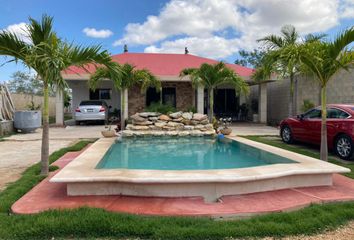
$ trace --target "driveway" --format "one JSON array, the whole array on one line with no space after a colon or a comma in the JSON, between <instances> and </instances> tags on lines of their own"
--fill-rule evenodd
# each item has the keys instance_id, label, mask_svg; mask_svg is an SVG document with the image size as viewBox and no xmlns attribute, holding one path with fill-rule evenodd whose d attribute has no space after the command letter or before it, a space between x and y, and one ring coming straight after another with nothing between
<instances>
[{"instance_id":1,"label":"driveway","mask_svg":"<svg viewBox=\"0 0 354 240\"><path fill-rule=\"evenodd\" d=\"M0 191L4 189L7 183L15 181L19 178L24 170L30 166L40 161L41 141L42 130L40 129L35 132L27 134L16 134L6 138L0 142ZM51 153L62 148L69 146L81 139L85 139L100 138L100 131L104 129L104 126L69 126L65 128L50 128L50 144L49 148Z\"/></svg>"}]
</instances>

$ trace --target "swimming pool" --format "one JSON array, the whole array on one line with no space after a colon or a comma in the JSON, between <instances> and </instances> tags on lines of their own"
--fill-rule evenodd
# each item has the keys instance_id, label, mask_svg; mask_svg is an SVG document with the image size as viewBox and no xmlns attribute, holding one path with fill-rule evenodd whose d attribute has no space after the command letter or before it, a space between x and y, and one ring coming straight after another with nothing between
<instances>
[{"instance_id":1,"label":"swimming pool","mask_svg":"<svg viewBox=\"0 0 354 240\"><path fill-rule=\"evenodd\" d=\"M318 186L332 186L332 173L340 173L349 172L350 170L330 163L239 137L221 140L194 137L173 139L162 137L157 139L146 138L126 139L117 144L113 138L102 138L97 141L55 175L50 181L66 184L67 194L71 196L90 195L117 195L159 197L190 197L201 196L208 202L215 201L223 196L301 187Z\"/></svg>"},{"instance_id":2,"label":"swimming pool","mask_svg":"<svg viewBox=\"0 0 354 240\"><path fill-rule=\"evenodd\" d=\"M294 161L280 156L245 144L227 139L220 139L212 137L146 137L142 138L127 138L112 145L97 166L96 169L136 169L159 170L201 170L224 169L243 168L285 163L297 163Z\"/></svg>"}]
</instances>

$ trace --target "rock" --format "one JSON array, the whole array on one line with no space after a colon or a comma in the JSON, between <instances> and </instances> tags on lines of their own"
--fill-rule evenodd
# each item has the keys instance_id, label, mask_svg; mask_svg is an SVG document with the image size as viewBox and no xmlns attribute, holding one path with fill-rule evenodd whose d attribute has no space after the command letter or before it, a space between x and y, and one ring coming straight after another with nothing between
<instances>
[{"instance_id":1,"label":"rock","mask_svg":"<svg viewBox=\"0 0 354 240\"><path fill-rule=\"evenodd\" d=\"M127 124L126 127L127 130L130 130L133 125L131 124Z\"/></svg>"},{"instance_id":2,"label":"rock","mask_svg":"<svg viewBox=\"0 0 354 240\"><path fill-rule=\"evenodd\" d=\"M171 131L177 129L175 127L169 126L165 125L167 126L163 126L162 129L164 130Z\"/></svg>"},{"instance_id":3,"label":"rock","mask_svg":"<svg viewBox=\"0 0 354 240\"><path fill-rule=\"evenodd\" d=\"M193 136L202 136L205 134L199 130L194 130L190 132L190 135Z\"/></svg>"},{"instance_id":4,"label":"rock","mask_svg":"<svg viewBox=\"0 0 354 240\"><path fill-rule=\"evenodd\" d=\"M130 137L134 135L134 132L130 130L123 130L122 135L124 137Z\"/></svg>"},{"instance_id":5,"label":"rock","mask_svg":"<svg viewBox=\"0 0 354 240\"><path fill-rule=\"evenodd\" d=\"M208 124L209 122L209 120L207 119L200 121L200 124Z\"/></svg>"},{"instance_id":6,"label":"rock","mask_svg":"<svg viewBox=\"0 0 354 240\"><path fill-rule=\"evenodd\" d=\"M207 119L207 115L202 114L198 113L194 113L193 116L193 118L192 119L197 121L201 121Z\"/></svg>"},{"instance_id":7,"label":"rock","mask_svg":"<svg viewBox=\"0 0 354 240\"><path fill-rule=\"evenodd\" d=\"M169 116L165 115L160 115L159 118L159 120L166 121L170 121L171 119Z\"/></svg>"},{"instance_id":8,"label":"rock","mask_svg":"<svg viewBox=\"0 0 354 240\"><path fill-rule=\"evenodd\" d=\"M207 129L209 129L213 130L213 125L209 123L203 126Z\"/></svg>"},{"instance_id":9,"label":"rock","mask_svg":"<svg viewBox=\"0 0 354 240\"><path fill-rule=\"evenodd\" d=\"M186 125L182 128L185 130L194 130L194 126L188 125Z\"/></svg>"},{"instance_id":10,"label":"rock","mask_svg":"<svg viewBox=\"0 0 354 240\"><path fill-rule=\"evenodd\" d=\"M194 129L199 130L204 128L204 125L198 124L199 125L195 125L194 128Z\"/></svg>"},{"instance_id":11,"label":"rock","mask_svg":"<svg viewBox=\"0 0 354 240\"><path fill-rule=\"evenodd\" d=\"M175 127L183 125L182 123L174 122L171 121L167 123L167 126L171 127Z\"/></svg>"},{"instance_id":12,"label":"rock","mask_svg":"<svg viewBox=\"0 0 354 240\"><path fill-rule=\"evenodd\" d=\"M177 112L169 114L170 117L173 118L180 118L182 116L182 112Z\"/></svg>"},{"instance_id":13,"label":"rock","mask_svg":"<svg viewBox=\"0 0 354 240\"><path fill-rule=\"evenodd\" d=\"M141 112L143 113L139 113L139 116L146 118L151 117L157 117L162 114L158 113L159 112Z\"/></svg>"},{"instance_id":14,"label":"rock","mask_svg":"<svg viewBox=\"0 0 354 240\"><path fill-rule=\"evenodd\" d=\"M181 137L186 136L190 135L190 132L189 131L180 131L179 133L178 131L178 136L183 136Z\"/></svg>"},{"instance_id":15,"label":"rock","mask_svg":"<svg viewBox=\"0 0 354 240\"><path fill-rule=\"evenodd\" d=\"M182 118L186 119L187 120L191 120L193 117L193 113L191 112L185 112L182 114Z\"/></svg>"},{"instance_id":16,"label":"rock","mask_svg":"<svg viewBox=\"0 0 354 240\"><path fill-rule=\"evenodd\" d=\"M202 133L205 135L215 135L215 133L216 135L215 130L208 130Z\"/></svg>"},{"instance_id":17,"label":"rock","mask_svg":"<svg viewBox=\"0 0 354 240\"><path fill-rule=\"evenodd\" d=\"M142 122L138 121L133 121L133 125L150 125L154 124L150 121L146 121L146 120Z\"/></svg>"},{"instance_id":18,"label":"rock","mask_svg":"<svg viewBox=\"0 0 354 240\"><path fill-rule=\"evenodd\" d=\"M156 126L157 125L150 125L148 126L150 130L161 130L161 128Z\"/></svg>"},{"instance_id":19,"label":"rock","mask_svg":"<svg viewBox=\"0 0 354 240\"><path fill-rule=\"evenodd\" d=\"M164 131L153 131L152 130L151 135L156 136L162 136L166 135L166 132Z\"/></svg>"},{"instance_id":20,"label":"rock","mask_svg":"<svg viewBox=\"0 0 354 240\"><path fill-rule=\"evenodd\" d=\"M172 119L173 122L182 122L183 118L181 116L180 118Z\"/></svg>"},{"instance_id":21,"label":"rock","mask_svg":"<svg viewBox=\"0 0 354 240\"><path fill-rule=\"evenodd\" d=\"M166 125L168 123L164 122L155 122L154 124L155 126L160 128Z\"/></svg>"},{"instance_id":22,"label":"rock","mask_svg":"<svg viewBox=\"0 0 354 240\"><path fill-rule=\"evenodd\" d=\"M153 122L159 121L157 120L160 118L157 117L149 117L148 119Z\"/></svg>"},{"instance_id":23,"label":"rock","mask_svg":"<svg viewBox=\"0 0 354 240\"><path fill-rule=\"evenodd\" d=\"M171 136L177 136L178 132L176 131L168 131L167 133L166 131L166 135Z\"/></svg>"},{"instance_id":24,"label":"rock","mask_svg":"<svg viewBox=\"0 0 354 240\"><path fill-rule=\"evenodd\" d=\"M201 122L194 120L193 120L189 123L192 125L197 125Z\"/></svg>"},{"instance_id":25,"label":"rock","mask_svg":"<svg viewBox=\"0 0 354 240\"><path fill-rule=\"evenodd\" d=\"M142 117L137 113L135 114L130 117L133 121L134 122L142 122L146 121L146 119Z\"/></svg>"},{"instance_id":26,"label":"rock","mask_svg":"<svg viewBox=\"0 0 354 240\"><path fill-rule=\"evenodd\" d=\"M191 120L185 119L183 119L182 122L184 125L190 125L191 124Z\"/></svg>"},{"instance_id":27,"label":"rock","mask_svg":"<svg viewBox=\"0 0 354 240\"><path fill-rule=\"evenodd\" d=\"M149 130L149 126L139 125L133 125L131 128L131 130L139 130L137 131L144 130Z\"/></svg>"}]
</instances>

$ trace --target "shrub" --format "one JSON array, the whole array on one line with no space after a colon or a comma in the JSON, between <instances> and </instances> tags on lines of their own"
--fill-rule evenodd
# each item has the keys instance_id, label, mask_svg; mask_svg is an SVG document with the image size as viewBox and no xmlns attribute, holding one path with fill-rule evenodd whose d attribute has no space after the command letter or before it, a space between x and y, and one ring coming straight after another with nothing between
<instances>
[{"instance_id":1,"label":"shrub","mask_svg":"<svg viewBox=\"0 0 354 240\"><path fill-rule=\"evenodd\" d=\"M186 108L186 112L190 112L195 113L197 112L197 110L195 106L189 106Z\"/></svg>"},{"instance_id":2,"label":"shrub","mask_svg":"<svg viewBox=\"0 0 354 240\"><path fill-rule=\"evenodd\" d=\"M164 114L166 114L176 112L176 108L168 104L155 103L151 103L150 106L146 107L145 110L145 111L152 112L158 112Z\"/></svg>"}]
</instances>

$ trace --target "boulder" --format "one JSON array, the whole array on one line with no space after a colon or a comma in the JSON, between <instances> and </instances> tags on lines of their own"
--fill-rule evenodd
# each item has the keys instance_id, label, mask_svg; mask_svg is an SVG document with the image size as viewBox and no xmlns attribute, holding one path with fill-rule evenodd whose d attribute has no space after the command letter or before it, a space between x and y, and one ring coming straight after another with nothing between
<instances>
[{"instance_id":1,"label":"boulder","mask_svg":"<svg viewBox=\"0 0 354 240\"><path fill-rule=\"evenodd\" d=\"M158 121L158 117L149 117L148 119L153 122L154 122Z\"/></svg>"},{"instance_id":2,"label":"boulder","mask_svg":"<svg viewBox=\"0 0 354 240\"><path fill-rule=\"evenodd\" d=\"M135 125L131 127L131 130L139 130L137 131L144 130L149 130L149 126L139 125Z\"/></svg>"},{"instance_id":3,"label":"boulder","mask_svg":"<svg viewBox=\"0 0 354 240\"><path fill-rule=\"evenodd\" d=\"M198 113L194 113L193 116L193 118L192 119L197 121L201 121L207 119L207 115L202 114Z\"/></svg>"},{"instance_id":4,"label":"boulder","mask_svg":"<svg viewBox=\"0 0 354 240\"><path fill-rule=\"evenodd\" d=\"M131 124L127 124L125 129L130 130L133 125Z\"/></svg>"},{"instance_id":5,"label":"boulder","mask_svg":"<svg viewBox=\"0 0 354 240\"><path fill-rule=\"evenodd\" d=\"M183 125L182 123L174 122L171 121L167 123L167 126L171 127L175 127Z\"/></svg>"},{"instance_id":6,"label":"boulder","mask_svg":"<svg viewBox=\"0 0 354 240\"><path fill-rule=\"evenodd\" d=\"M150 121L145 120L145 121L142 122L138 121L133 121L133 125L150 125L154 124Z\"/></svg>"},{"instance_id":7,"label":"boulder","mask_svg":"<svg viewBox=\"0 0 354 240\"><path fill-rule=\"evenodd\" d=\"M130 117L133 121L134 122L142 122L146 121L146 119L142 117L137 113L135 114Z\"/></svg>"},{"instance_id":8,"label":"boulder","mask_svg":"<svg viewBox=\"0 0 354 240\"><path fill-rule=\"evenodd\" d=\"M205 135L215 135L215 133L216 135L215 130L208 130L202 133Z\"/></svg>"},{"instance_id":9,"label":"boulder","mask_svg":"<svg viewBox=\"0 0 354 240\"><path fill-rule=\"evenodd\" d=\"M122 136L125 137L130 137L134 135L134 131L129 130L125 130L122 132Z\"/></svg>"},{"instance_id":10,"label":"boulder","mask_svg":"<svg viewBox=\"0 0 354 240\"><path fill-rule=\"evenodd\" d=\"M157 117L162 114L158 113L159 112L141 112L143 113L139 113L139 116L146 118L151 117Z\"/></svg>"},{"instance_id":11,"label":"boulder","mask_svg":"<svg viewBox=\"0 0 354 240\"><path fill-rule=\"evenodd\" d=\"M176 118L174 119L179 118L182 116L182 112L174 112L176 113L172 113L168 115L172 118Z\"/></svg>"},{"instance_id":12,"label":"boulder","mask_svg":"<svg viewBox=\"0 0 354 240\"><path fill-rule=\"evenodd\" d=\"M169 116L165 115L160 115L159 118L159 120L166 121L170 121L171 119Z\"/></svg>"},{"instance_id":13,"label":"boulder","mask_svg":"<svg viewBox=\"0 0 354 240\"><path fill-rule=\"evenodd\" d=\"M205 120L200 121L200 124L208 124L209 122L209 120L207 119L203 119Z\"/></svg>"},{"instance_id":14,"label":"boulder","mask_svg":"<svg viewBox=\"0 0 354 240\"><path fill-rule=\"evenodd\" d=\"M193 136L202 136L205 134L199 130L194 130L190 132L190 135Z\"/></svg>"},{"instance_id":15,"label":"boulder","mask_svg":"<svg viewBox=\"0 0 354 240\"><path fill-rule=\"evenodd\" d=\"M186 125L182 128L185 130L194 130L194 126L188 125Z\"/></svg>"},{"instance_id":16,"label":"boulder","mask_svg":"<svg viewBox=\"0 0 354 240\"><path fill-rule=\"evenodd\" d=\"M166 132L162 131L153 131L152 130L151 135L156 136L162 136L166 135Z\"/></svg>"},{"instance_id":17,"label":"boulder","mask_svg":"<svg viewBox=\"0 0 354 240\"><path fill-rule=\"evenodd\" d=\"M184 125L191 125L191 120L185 119L183 119L182 122Z\"/></svg>"},{"instance_id":18,"label":"boulder","mask_svg":"<svg viewBox=\"0 0 354 240\"><path fill-rule=\"evenodd\" d=\"M178 136L183 136L181 137L186 136L190 135L190 132L189 131L180 131L179 133L178 131Z\"/></svg>"},{"instance_id":19,"label":"boulder","mask_svg":"<svg viewBox=\"0 0 354 240\"><path fill-rule=\"evenodd\" d=\"M150 130L161 130L161 127L157 127L156 125L150 125L148 126Z\"/></svg>"},{"instance_id":20,"label":"boulder","mask_svg":"<svg viewBox=\"0 0 354 240\"><path fill-rule=\"evenodd\" d=\"M191 112L185 112L182 114L182 118L186 119L187 120L191 120L193 117L193 113Z\"/></svg>"},{"instance_id":21,"label":"boulder","mask_svg":"<svg viewBox=\"0 0 354 240\"><path fill-rule=\"evenodd\" d=\"M191 120L190 123L192 125L196 125L200 124L200 122L195 120Z\"/></svg>"},{"instance_id":22,"label":"boulder","mask_svg":"<svg viewBox=\"0 0 354 240\"><path fill-rule=\"evenodd\" d=\"M204 125L198 124L199 125L195 125L194 128L194 129L199 130L203 129L204 127Z\"/></svg>"},{"instance_id":23,"label":"boulder","mask_svg":"<svg viewBox=\"0 0 354 240\"><path fill-rule=\"evenodd\" d=\"M182 122L183 118L181 116L180 118L172 119L173 122Z\"/></svg>"},{"instance_id":24,"label":"boulder","mask_svg":"<svg viewBox=\"0 0 354 240\"><path fill-rule=\"evenodd\" d=\"M178 132L176 131L170 131L166 132L166 135L169 136L177 136L178 134Z\"/></svg>"},{"instance_id":25,"label":"boulder","mask_svg":"<svg viewBox=\"0 0 354 240\"><path fill-rule=\"evenodd\" d=\"M160 128L166 125L168 123L164 122L155 122L154 124L155 126Z\"/></svg>"}]
</instances>

